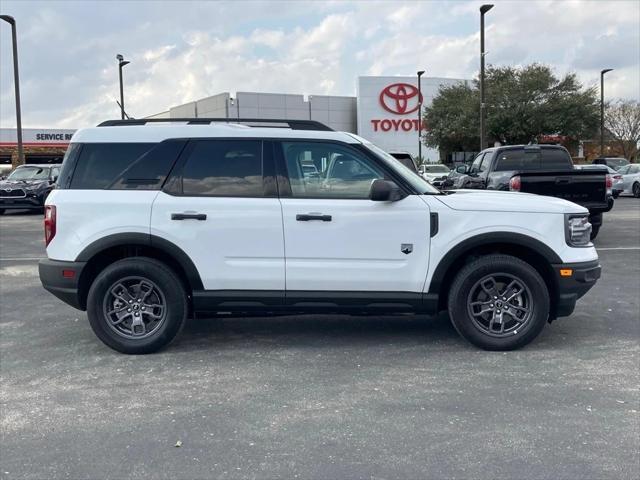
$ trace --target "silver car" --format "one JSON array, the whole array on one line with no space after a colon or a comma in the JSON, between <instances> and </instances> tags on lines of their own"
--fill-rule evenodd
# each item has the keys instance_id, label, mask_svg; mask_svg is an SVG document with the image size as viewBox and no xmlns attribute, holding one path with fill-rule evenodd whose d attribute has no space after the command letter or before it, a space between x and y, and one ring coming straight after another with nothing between
<instances>
[{"instance_id":1,"label":"silver car","mask_svg":"<svg viewBox=\"0 0 640 480\"><path fill-rule=\"evenodd\" d=\"M621 175L623 180L623 194L632 194L635 198L640 198L640 164L634 163L625 166L619 169L617 173Z\"/></svg>"},{"instance_id":2,"label":"silver car","mask_svg":"<svg viewBox=\"0 0 640 480\"><path fill-rule=\"evenodd\" d=\"M603 170L610 174L613 182L612 187L612 194L615 199L622 193L623 189L623 179L622 175L611 167L607 165L601 164L589 164L587 165L576 165L575 168L583 170Z\"/></svg>"}]
</instances>

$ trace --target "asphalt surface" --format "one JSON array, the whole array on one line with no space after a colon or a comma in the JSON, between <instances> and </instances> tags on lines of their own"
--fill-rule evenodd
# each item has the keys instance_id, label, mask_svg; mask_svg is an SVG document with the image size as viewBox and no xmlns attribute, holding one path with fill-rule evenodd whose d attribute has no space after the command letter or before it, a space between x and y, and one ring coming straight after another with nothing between
<instances>
[{"instance_id":1,"label":"asphalt surface","mask_svg":"<svg viewBox=\"0 0 640 480\"><path fill-rule=\"evenodd\" d=\"M640 474L640 345L640 200L622 197L608 215L597 241L604 273L596 287L580 301L574 315L548 325L536 342L517 352L493 353L477 350L460 339L445 317L330 317L314 316L190 321L179 340L163 353L146 356L124 356L98 342L83 313L66 306L40 287L36 259L44 254L40 216L14 213L0 217L0 334L1 413L0 478L231 478L487 478L583 479L638 478Z\"/></svg>"}]
</instances>

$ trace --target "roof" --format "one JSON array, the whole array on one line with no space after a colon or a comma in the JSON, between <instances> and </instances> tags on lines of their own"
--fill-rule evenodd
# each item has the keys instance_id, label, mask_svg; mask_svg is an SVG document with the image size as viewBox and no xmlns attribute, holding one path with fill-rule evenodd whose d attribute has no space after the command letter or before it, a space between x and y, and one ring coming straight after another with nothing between
<instances>
[{"instance_id":1,"label":"roof","mask_svg":"<svg viewBox=\"0 0 640 480\"><path fill-rule=\"evenodd\" d=\"M295 130L287 128L257 127L250 127L245 125L230 123L197 124L175 123L157 123L144 125L130 125L104 126L80 129L74 134L71 143L107 143L118 142L143 143L160 142L164 140L175 138L230 138L267 138L333 140L355 144L361 142L353 136L344 132L313 130Z\"/></svg>"}]
</instances>

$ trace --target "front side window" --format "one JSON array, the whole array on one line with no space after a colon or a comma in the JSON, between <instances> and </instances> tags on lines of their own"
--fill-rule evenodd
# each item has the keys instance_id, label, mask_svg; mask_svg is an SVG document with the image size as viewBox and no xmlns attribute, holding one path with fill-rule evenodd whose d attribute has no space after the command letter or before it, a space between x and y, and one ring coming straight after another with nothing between
<instances>
[{"instance_id":1,"label":"front side window","mask_svg":"<svg viewBox=\"0 0 640 480\"><path fill-rule=\"evenodd\" d=\"M263 180L262 151L262 142L257 140L196 140L184 165L182 173L182 191L184 195L203 196L257 197L264 195Z\"/></svg>"},{"instance_id":2,"label":"front side window","mask_svg":"<svg viewBox=\"0 0 640 480\"><path fill-rule=\"evenodd\" d=\"M631 165L629 168L628 173L631 174L635 174L640 173L640 166L636 165Z\"/></svg>"},{"instance_id":3,"label":"front side window","mask_svg":"<svg viewBox=\"0 0 640 480\"><path fill-rule=\"evenodd\" d=\"M485 154L480 153L474 160L471 166L470 171L472 173L477 173L481 171L480 169L481 167L482 161L486 154Z\"/></svg>"},{"instance_id":4,"label":"front side window","mask_svg":"<svg viewBox=\"0 0 640 480\"><path fill-rule=\"evenodd\" d=\"M293 142L282 144L293 197L310 198L341 198L368 199L371 185L375 179L384 178L384 174L372 161L353 149L336 144L317 142ZM310 176L307 172L312 165L314 169L314 174Z\"/></svg>"}]
</instances>

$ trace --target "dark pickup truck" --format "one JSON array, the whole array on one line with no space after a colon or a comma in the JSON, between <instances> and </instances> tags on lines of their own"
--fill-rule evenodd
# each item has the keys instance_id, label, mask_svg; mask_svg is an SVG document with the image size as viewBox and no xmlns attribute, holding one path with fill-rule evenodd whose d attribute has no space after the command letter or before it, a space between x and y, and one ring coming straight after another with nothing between
<instances>
[{"instance_id":1,"label":"dark pickup truck","mask_svg":"<svg viewBox=\"0 0 640 480\"><path fill-rule=\"evenodd\" d=\"M456 168L456 172L473 177L473 182L466 183L473 188L517 191L561 198L578 204L588 209L590 213L589 219L592 226L592 239L596 237L603 220L603 213L612 209L614 200L611 193L612 179L603 171L575 169L570 155L564 147L553 145L516 145L490 148L480 152L471 165L461 165Z\"/></svg>"}]
</instances>

